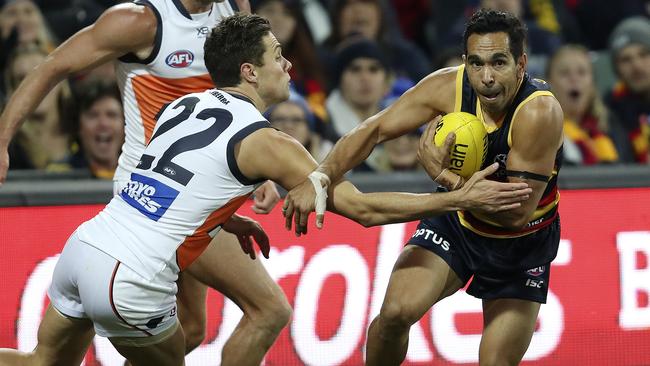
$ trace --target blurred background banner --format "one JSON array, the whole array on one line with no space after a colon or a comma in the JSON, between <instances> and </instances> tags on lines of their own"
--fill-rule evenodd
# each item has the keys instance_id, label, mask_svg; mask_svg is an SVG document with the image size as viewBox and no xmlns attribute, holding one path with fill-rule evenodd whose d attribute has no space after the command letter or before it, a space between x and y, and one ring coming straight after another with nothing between
<instances>
[{"instance_id":1,"label":"blurred background banner","mask_svg":"<svg viewBox=\"0 0 650 366\"><path fill-rule=\"evenodd\" d=\"M535 335L523 361L523 365L650 365L650 188L567 190L561 192L562 239L558 255L551 267L551 282L547 305L542 306ZM416 223L398 224L366 229L350 221L332 214L327 215L323 231L311 226L308 236L299 238L283 229L284 221L278 208L269 216L255 216L247 206L239 213L252 216L259 220L270 235L272 244L271 258L264 264L285 291L294 309L293 319L267 354L265 365L362 365L366 331L370 321L379 311L392 266L403 245L414 231ZM66 239L78 225L100 211L104 205L0 207L0 267L3 273L0 285L3 301L0 311L0 347L15 347L28 352L35 346L37 326L48 301L46 293L54 266ZM476 364L482 324L481 302L461 291L438 304L412 329L406 365L429 365ZM241 316L239 309L221 295L211 290L208 300L208 335L204 344L188 356L187 365L220 365L220 349ZM105 339L97 337L84 365L122 366L123 360Z\"/></svg>"},{"instance_id":2,"label":"blurred background banner","mask_svg":"<svg viewBox=\"0 0 650 366\"><path fill-rule=\"evenodd\" d=\"M541 308L537 329L523 365L650 365L650 0L460 0L249 0L253 12L269 19L273 32L283 47L283 54L291 63L291 98L264 113L272 126L294 137L320 163L339 138L367 118L383 110L430 72L462 63L462 35L471 13L482 7L513 13L528 27L527 70L531 77L546 79L564 111L564 161L558 180L561 190L562 239L558 256L552 264L548 303ZM36 104L7 147L10 159L8 179L0 189L0 295L0 346L29 351L36 345L36 330L48 301L46 294L56 260L67 238L80 223L94 216L112 196L112 180L125 135L124 107L113 59L95 68L68 75ZM367 326L380 309L394 260L416 227L416 222L367 229L331 214L322 232L311 226L309 236L298 238L283 229L284 221L277 207L270 216L256 216L245 206L240 212L262 222L272 239L273 251L265 265L286 293L294 309L293 319L266 356L265 365L362 365ZM10 99L22 81L40 65L56 47L78 31L92 24L107 8L125 0L0 0L0 112L10 109ZM481 302L462 291L436 305L412 330L406 365L476 364L482 324ZM431 192L436 187L417 161L420 129L380 145L349 177L363 192L388 191ZM208 300L208 333L205 343L188 356L187 365L220 365L220 350L242 315L237 306L210 289ZM97 337L84 365L123 365L123 360L106 339ZM192 28L189 34L179 33L176 37L196 37ZM127 96L126 103L140 104Z\"/></svg>"}]
</instances>

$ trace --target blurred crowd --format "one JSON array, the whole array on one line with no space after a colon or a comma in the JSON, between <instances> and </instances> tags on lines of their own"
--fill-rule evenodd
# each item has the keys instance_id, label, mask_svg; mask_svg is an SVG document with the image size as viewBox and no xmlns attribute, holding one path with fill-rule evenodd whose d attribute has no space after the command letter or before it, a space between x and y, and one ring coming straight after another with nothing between
<instances>
[{"instance_id":1,"label":"blurred crowd","mask_svg":"<svg viewBox=\"0 0 650 366\"><path fill-rule=\"evenodd\" d=\"M454 1L430 0L251 0L252 11L269 19L274 33L283 46L283 55L293 63L291 99L269 109L265 114L273 126L293 136L320 162L336 141L362 121L382 110L426 75L440 68L458 65L462 62L462 32L467 18L478 7L505 10L517 15L526 23L529 33L527 48L530 75L548 81L564 112L565 164L574 165L650 163L650 0L619 0L614 7L606 0L476 0ZM87 169L97 178L111 179L125 134L121 100L112 65L107 64L60 83L43 101L22 127L10 146L10 169L36 169L52 171ZM116 0L0 0L0 67L3 79L0 88L0 110L25 76L42 61L59 43L92 22ZM417 151L419 136L415 133L382 144L358 170L380 172L419 170Z\"/></svg>"}]
</instances>

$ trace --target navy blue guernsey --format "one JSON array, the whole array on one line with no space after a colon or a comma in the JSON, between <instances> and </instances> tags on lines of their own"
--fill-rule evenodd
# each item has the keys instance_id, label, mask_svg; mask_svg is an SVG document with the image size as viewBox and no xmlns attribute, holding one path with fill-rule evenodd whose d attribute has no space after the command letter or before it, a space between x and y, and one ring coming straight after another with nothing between
<instances>
[{"instance_id":1,"label":"navy blue guernsey","mask_svg":"<svg viewBox=\"0 0 650 366\"><path fill-rule=\"evenodd\" d=\"M476 93L471 86L467 75L464 71L464 65L460 65L456 79L456 89L455 112L461 111L476 115L483 122L488 131L488 151L482 169L496 161L500 165L498 171L488 178L499 181L506 181L506 163L511 144L511 128L514 118L522 106L534 98L541 96L554 96L549 90L549 85L543 80L531 78L525 74L518 91L500 126L496 128L485 123L479 102ZM558 213L559 193L557 189L557 178L562 162L562 147L556 153L554 168L537 208L531 220L523 229L516 231L509 230L492 221L486 216L463 211L458 212L459 218L462 225L478 234L489 237L502 238L523 236L538 230L552 223L557 217ZM519 121L516 123L525 123L525 121Z\"/></svg>"}]
</instances>

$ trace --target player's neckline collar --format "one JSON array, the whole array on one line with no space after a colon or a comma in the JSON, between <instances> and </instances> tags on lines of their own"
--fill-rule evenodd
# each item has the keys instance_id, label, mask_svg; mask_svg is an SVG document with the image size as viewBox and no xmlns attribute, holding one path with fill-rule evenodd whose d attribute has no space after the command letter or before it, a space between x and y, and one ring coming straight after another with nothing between
<instances>
[{"instance_id":1,"label":"player's neckline collar","mask_svg":"<svg viewBox=\"0 0 650 366\"><path fill-rule=\"evenodd\" d=\"M180 0L172 0L173 3L178 10L182 15L190 20L192 20L191 16Z\"/></svg>"},{"instance_id":2,"label":"player's neckline collar","mask_svg":"<svg viewBox=\"0 0 650 366\"><path fill-rule=\"evenodd\" d=\"M255 106L252 100L245 96L241 94L234 93L228 92L230 95L231 96L235 98L249 103L254 106Z\"/></svg>"},{"instance_id":3,"label":"player's neckline collar","mask_svg":"<svg viewBox=\"0 0 650 366\"><path fill-rule=\"evenodd\" d=\"M189 20L194 21L194 20L191 15L182 3L181 0L172 0L173 3L177 9L183 16ZM211 14L214 7L214 3L209 10L209 14Z\"/></svg>"}]
</instances>

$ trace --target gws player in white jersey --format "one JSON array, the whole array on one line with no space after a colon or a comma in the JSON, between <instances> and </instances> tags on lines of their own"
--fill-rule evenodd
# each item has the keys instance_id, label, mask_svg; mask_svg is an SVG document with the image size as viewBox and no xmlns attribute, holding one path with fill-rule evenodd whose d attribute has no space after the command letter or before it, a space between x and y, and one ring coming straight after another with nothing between
<instances>
[{"instance_id":1,"label":"gws player in white jersey","mask_svg":"<svg viewBox=\"0 0 650 366\"><path fill-rule=\"evenodd\" d=\"M188 267L209 244L211 235L223 225L254 189L256 182L271 178L289 190L307 178L317 164L301 144L282 132L272 129L261 113L270 105L287 99L289 95L289 71L291 64L281 55L281 47L272 33L267 20L255 15L235 15L224 20L212 31L205 44L207 66L214 81L221 88L187 95L173 102L161 111L151 140L126 186L96 217L81 225L68 241L56 267L49 293L52 305L46 314L39 332L39 344L30 359L35 359L42 349L63 348L62 340L84 336L94 326L97 333L108 337L118 350L135 365L183 365L183 336L174 312L175 280L179 272ZM348 182L335 182L330 190L329 208L368 226L402 221L464 208L479 208L493 212L519 206L530 192L526 184L490 182L482 178L496 171L496 164L474 175L458 192L424 194L396 193L363 194ZM0 362L18 355L5 350L0 356ZM452 140L448 140L445 148L438 149L441 155L447 154ZM89 319L93 322L73 323L73 318Z\"/></svg>"},{"instance_id":2,"label":"gws player in white jersey","mask_svg":"<svg viewBox=\"0 0 650 366\"><path fill-rule=\"evenodd\" d=\"M126 137L115 179L115 191L128 180L152 134L156 114L162 106L185 94L203 91L214 87L203 61L203 44L209 30L224 17L234 13L228 2L208 0L140 0L133 3L121 4L109 9L92 25L73 36L48 56L45 62L29 74L12 97L0 118L0 184L4 181L9 163L7 149L10 140L23 121L54 86L68 76L110 61L116 61L117 76L123 97ZM242 308L244 315L236 330L223 347L222 359L236 364L261 359L268 346L287 323L290 316L290 307L281 289L272 279L258 260L252 261L242 254L236 236L221 232L199 262L179 277L178 313L185 332L188 352L199 345L205 337L206 319L205 300L207 288L203 283L223 293ZM255 194L255 212L269 212L280 197L272 183L262 185ZM239 8L249 11L248 0L237 0ZM248 287L236 287L241 282L248 283Z\"/></svg>"}]
</instances>

